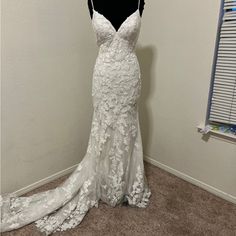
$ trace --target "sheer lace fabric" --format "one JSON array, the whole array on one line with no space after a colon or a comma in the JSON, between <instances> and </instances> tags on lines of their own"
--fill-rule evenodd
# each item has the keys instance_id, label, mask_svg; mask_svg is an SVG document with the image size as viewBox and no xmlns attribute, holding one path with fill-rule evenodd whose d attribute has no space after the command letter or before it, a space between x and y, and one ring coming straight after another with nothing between
<instances>
[{"instance_id":1,"label":"sheer lace fabric","mask_svg":"<svg viewBox=\"0 0 236 236\"><path fill-rule=\"evenodd\" d=\"M92 88L92 94L94 110L87 150L85 156L76 169L63 183L54 189L35 194L28 197L19 197L9 194L1 195L1 232L19 228L34 221L38 229L48 235L56 231L63 231L78 226L90 208L98 207L99 199L114 207L127 200L130 206L144 208L148 205L151 194L144 171L142 143L139 122L137 102L141 91L141 77L139 64L135 52L135 47L139 34L141 23L140 13L138 9L126 19L117 31L103 15L94 10L92 24L96 37L99 51L94 68Z\"/></svg>"}]
</instances>

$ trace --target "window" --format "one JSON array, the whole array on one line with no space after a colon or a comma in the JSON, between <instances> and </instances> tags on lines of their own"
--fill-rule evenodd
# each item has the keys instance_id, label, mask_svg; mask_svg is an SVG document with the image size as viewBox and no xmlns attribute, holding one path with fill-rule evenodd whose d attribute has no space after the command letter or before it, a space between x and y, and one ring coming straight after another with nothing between
<instances>
[{"instance_id":1,"label":"window","mask_svg":"<svg viewBox=\"0 0 236 236\"><path fill-rule=\"evenodd\" d=\"M211 91L209 99L209 108L207 116L208 122L209 124L227 127L236 135L236 0L223 0L223 9L222 13L219 27L219 31L217 43L217 48L215 56L214 70L213 75L211 87Z\"/></svg>"}]
</instances>

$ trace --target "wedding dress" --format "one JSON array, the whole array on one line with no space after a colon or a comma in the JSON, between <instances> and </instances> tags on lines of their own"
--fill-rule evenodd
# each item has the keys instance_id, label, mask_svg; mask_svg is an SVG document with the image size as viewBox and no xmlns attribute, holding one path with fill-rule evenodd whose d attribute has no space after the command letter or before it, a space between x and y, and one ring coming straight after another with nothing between
<instances>
[{"instance_id":1,"label":"wedding dress","mask_svg":"<svg viewBox=\"0 0 236 236\"><path fill-rule=\"evenodd\" d=\"M142 143L139 122L137 101L140 95L141 87L141 76L139 64L135 52L135 47L140 30L141 20L138 1L138 9L134 12L121 24L120 28L116 30L108 19L93 8L92 26L95 33L99 51L93 71L92 95L94 108L90 134L86 154L71 175L61 184L56 188L25 197L12 194L5 194L1 196L1 232L8 231L19 228L34 221L37 229L49 235L56 231L63 231L78 226L91 207L98 207L99 199L113 207L126 201L130 206L144 208L148 206L151 193L144 171Z\"/></svg>"}]
</instances>

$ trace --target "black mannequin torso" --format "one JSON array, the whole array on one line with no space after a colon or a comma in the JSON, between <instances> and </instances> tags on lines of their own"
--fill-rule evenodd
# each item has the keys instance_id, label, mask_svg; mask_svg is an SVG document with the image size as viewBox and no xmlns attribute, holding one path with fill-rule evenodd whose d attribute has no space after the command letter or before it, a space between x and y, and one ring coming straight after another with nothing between
<instances>
[{"instance_id":1,"label":"black mannequin torso","mask_svg":"<svg viewBox=\"0 0 236 236\"><path fill-rule=\"evenodd\" d=\"M115 1L107 0L93 0L94 9L98 12L106 17L112 24L116 30L118 30L120 26L124 21L130 15L137 10L138 6L138 2L139 0L128 0L130 1L124 0L119 0ZM140 0L139 11L140 11L140 15L142 16L143 11L145 3L144 0ZM92 4L91 0L88 0L88 5L90 13L91 19L93 15Z\"/></svg>"}]
</instances>

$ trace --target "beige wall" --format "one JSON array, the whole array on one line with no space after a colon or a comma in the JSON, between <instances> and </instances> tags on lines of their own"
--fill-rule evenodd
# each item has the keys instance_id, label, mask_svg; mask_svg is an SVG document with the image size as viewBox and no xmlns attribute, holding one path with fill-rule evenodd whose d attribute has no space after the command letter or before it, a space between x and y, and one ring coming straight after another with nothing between
<instances>
[{"instance_id":1,"label":"beige wall","mask_svg":"<svg viewBox=\"0 0 236 236\"><path fill-rule=\"evenodd\" d=\"M2 91L3 95L2 114L3 139L2 150L2 172L3 178L2 191L14 191L71 166L79 162L84 156L86 150L92 114L91 85L91 78L97 50L86 4L76 0L65 1L61 0L40 1L36 0L2 0L2 30L3 34L2 41Z\"/></svg>"},{"instance_id":2,"label":"beige wall","mask_svg":"<svg viewBox=\"0 0 236 236\"><path fill-rule=\"evenodd\" d=\"M86 2L74 0L67 1L61 0L42 1L32 0L3 0L3 64L3 110L3 156L2 160L3 184L3 191L14 191L76 164L83 158L87 145L92 113L91 92L91 81L92 71L97 52ZM142 94L140 102L140 120L142 132L144 151L147 157L157 163L165 165L228 194L236 196L236 145L213 137L205 141L197 131L196 126L204 121L207 107L207 103L220 2L215 0L200 1L188 0L175 1L157 0L147 0L143 15L141 32L137 52L140 62L142 73Z\"/></svg>"},{"instance_id":3,"label":"beige wall","mask_svg":"<svg viewBox=\"0 0 236 236\"><path fill-rule=\"evenodd\" d=\"M197 132L196 126L205 121L211 73L220 5L220 0L204 0L199 1L189 0L174 1L158 0L149 0L144 14L138 54L142 66L143 78L141 109L141 123L144 151L148 158L161 165L163 164L210 186L231 195L236 196L236 145L225 140L221 140L211 137L206 141L202 139L202 135Z\"/></svg>"}]
</instances>

